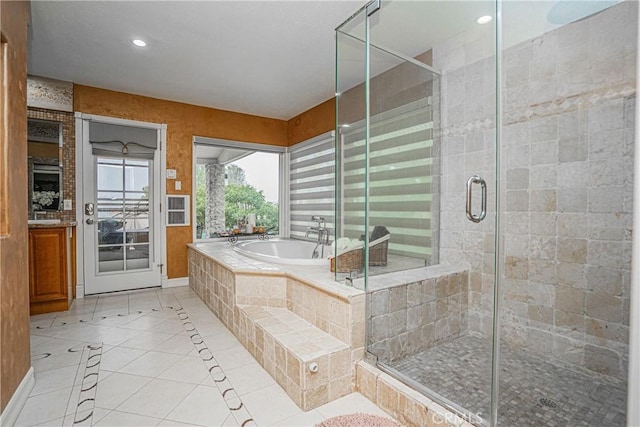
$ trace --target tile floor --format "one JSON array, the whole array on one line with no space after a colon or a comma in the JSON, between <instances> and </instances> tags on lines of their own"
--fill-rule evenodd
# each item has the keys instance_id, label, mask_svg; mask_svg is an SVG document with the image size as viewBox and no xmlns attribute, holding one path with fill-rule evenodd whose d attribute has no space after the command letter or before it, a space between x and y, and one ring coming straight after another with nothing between
<instances>
[{"instance_id":1,"label":"tile floor","mask_svg":"<svg viewBox=\"0 0 640 427\"><path fill-rule=\"evenodd\" d=\"M68 312L31 316L32 364L35 370L36 384L17 421L18 426L59 426L82 425L111 426L312 426L332 416L358 412L387 416L382 410L358 393L354 393L311 411L303 412L296 405L189 288L157 289L77 299Z\"/></svg>"}]
</instances>

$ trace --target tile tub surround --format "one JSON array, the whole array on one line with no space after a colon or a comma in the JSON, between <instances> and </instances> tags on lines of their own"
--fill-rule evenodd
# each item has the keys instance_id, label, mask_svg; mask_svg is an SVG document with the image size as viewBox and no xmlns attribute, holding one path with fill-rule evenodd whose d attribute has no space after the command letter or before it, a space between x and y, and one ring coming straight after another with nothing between
<instances>
[{"instance_id":1,"label":"tile tub surround","mask_svg":"<svg viewBox=\"0 0 640 427\"><path fill-rule=\"evenodd\" d=\"M467 333L468 277L468 272L464 269L451 266L440 265L423 270L427 276L420 280L388 286L382 285L367 295L371 318L368 347L369 351L377 356L379 361L387 363L411 356L429 349L441 343L458 337Z\"/></svg>"},{"instance_id":2,"label":"tile tub surround","mask_svg":"<svg viewBox=\"0 0 640 427\"><path fill-rule=\"evenodd\" d=\"M622 2L602 12L505 49L502 55L504 76L502 148L506 197L504 214L505 276L503 287L502 344L621 379L627 378L632 212L634 116L636 66L637 2ZM464 184L469 175L478 173L487 179L490 199L496 199L493 193L495 169L495 46L490 38L471 43L464 35L433 48L433 66L442 71L442 123L441 262L461 261L470 264L469 328L489 337L493 315L494 231L491 221L474 224L464 218Z\"/></svg>"},{"instance_id":3,"label":"tile tub surround","mask_svg":"<svg viewBox=\"0 0 640 427\"><path fill-rule=\"evenodd\" d=\"M253 306L238 306L239 330L239 340L303 411L308 411L350 393L353 387L353 368L350 348L342 341L317 328L285 308Z\"/></svg>"},{"instance_id":4,"label":"tile tub surround","mask_svg":"<svg viewBox=\"0 0 640 427\"><path fill-rule=\"evenodd\" d=\"M189 268L190 286L259 362L283 388L301 409L309 410L351 392L355 381L354 363L364 356L365 296L363 291L341 285L328 279L329 275L317 274L312 279L299 277L298 273L247 258L235 253L227 243L202 243L189 246ZM316 362L319 368L317 373L310 372L309 366Z\"/></svg>"}]
</instances>

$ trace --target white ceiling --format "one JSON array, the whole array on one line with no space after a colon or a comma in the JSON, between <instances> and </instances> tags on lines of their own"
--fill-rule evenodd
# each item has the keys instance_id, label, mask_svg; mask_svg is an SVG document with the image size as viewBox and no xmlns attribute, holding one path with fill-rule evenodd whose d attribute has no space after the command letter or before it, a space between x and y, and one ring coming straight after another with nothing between
<instances>
[{"instance_id":1,"label":"white ceiling","mask_svg":"<svg viewBox=\"0 0 640 427\"><path fill-rule=\"evenodd\" d=\"M208 163L208 161L214 160L223 165L233 162L255 153L255 150L239 149L222 146L207 145L203 144L196 144L196 158L198 159L198 163Z\"/></svg>"},{"instance_id":2,"label":"white ceiling","mask_svg":"<svg viewBox=\"0 0 640 427\"><path fill-rule=\"evenodd\" d=\"M125 92L273 118L288 119L332 97L335 90L335 29L367 1L327 0L268 1L50 1L36 0L31 2L32 16L30 29L29 74ZM371 41L413 57L461 32L478 31L475 20L482 14L495 14L495 0L403 1L382 0L382 11L372 16ZM560 0L548 1L509 1L503 7L503 33L506 46L522 41L557 27L549 22L548 14L559 9L573 20L615 3L611 0L593 2ZM363 54L341 46L341 82L350 87L364 79ZM347 33L364 38L364 30L359 16L344 28ZM130 41L139 37L149 42L146 48L135 47ZM379 68L383 70L399 63L391 57Z\"/></svg>"},{"instance_id":3,"label":"white ceiling","mask_svg":"<svg viewBox=\"0 0 640 427\"><path fill-rule=\"evenodd\" d=\"M30 32L29 67L30 74L115 90L268 117L288 119L332 97L334 93L334 29L362 5L363 1L33 1ZM137 48L130 41L140 37L148 42L147 48Z\"/></svg>"}]
</instances>

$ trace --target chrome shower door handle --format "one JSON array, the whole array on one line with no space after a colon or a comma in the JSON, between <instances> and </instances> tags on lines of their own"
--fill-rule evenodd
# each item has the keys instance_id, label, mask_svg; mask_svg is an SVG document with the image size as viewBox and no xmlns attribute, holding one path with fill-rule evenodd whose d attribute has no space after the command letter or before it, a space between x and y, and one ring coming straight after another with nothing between
<instances>
[{"instance_id":1,"label":"chrome shower door handle","mask_svg":"<svg viewBox=\"0 0 640 427\"><path fill-rule=\"evenodd\" d=\"M473 175L468 178L466 189L466 215L469 220L475 223L479 223L486 217L487 195L487 190L486 181L478 175ZM474 184L480 184L482 193L481 194L481 210L479 215L472 214L472 188Z\"/></svg>"}]
</instances>

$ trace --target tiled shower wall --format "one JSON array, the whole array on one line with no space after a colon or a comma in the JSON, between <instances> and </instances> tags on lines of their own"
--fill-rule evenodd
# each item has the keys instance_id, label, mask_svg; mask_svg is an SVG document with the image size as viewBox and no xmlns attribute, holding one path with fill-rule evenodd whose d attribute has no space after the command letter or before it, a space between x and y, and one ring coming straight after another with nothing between
<instances>
[{"instance_id":1,"label":"tiled shower wall","mask_svg":"<svg viewBox=\"0 0 640 427\"><path fill-rule=\"evenodd\" d=\"M637 3L628 1L593 16L507 48L503 53L502 177L506 191L504 210L505 275L502 314L502 345L523 349L614 377L627 378L631 236ZM494 222L490 211L485 222L476 225L466 220L464 211L466 178L477 172L487 180L490 200L496 200L492 190L495 184L495 55L482 55L492 50L493 34L478 38L464 35L434 49L434 68L442 70L442 159L441 262L455 262L463 258L469 265L469 329L489 336L492 316ZM509 8L505 6L503 19L509 19Z\"/></svg>"},{"instance_id":2,"label":"tiled shower wall","mask_svg":"<svg viewBox=\"0 0 640 427\"><path fill-rule=\"evenodd\" d=\"M371 318L367 344L370 352L376 355L379 360L386 363L409 357L429 349L443 342L460 337L467 333L468 271L452 268L444 270L438 265L438 272L433 277L418 281L375 290L367 294Z\"/></svg>"}]
</instances>

